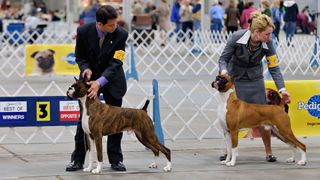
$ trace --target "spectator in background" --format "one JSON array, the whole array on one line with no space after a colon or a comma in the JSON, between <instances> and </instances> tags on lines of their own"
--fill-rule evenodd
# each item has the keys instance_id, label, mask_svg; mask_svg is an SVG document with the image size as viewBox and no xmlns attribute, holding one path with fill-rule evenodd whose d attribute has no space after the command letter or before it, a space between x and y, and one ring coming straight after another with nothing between
<instances>
[{"instance_id":1,"label":"spectator in background","mask_svg":"<svg viewBox=\"0 0 320 180\"><path fill-rule=\"evenodd\" d=\"M33 0L29 0L24 4L23 9L25 18L27 16L28 16L33 9L36 9L36 2Z\"/></svg>"},{"instance_id":2,"label":"spectator in background","mask_svg":"<svg viewBox=\"0 0 320 180\"><path fill-rule=\"evenodd\" d=\"M123 15L123 11L121 6L117 9L118 17L117 24L123 28L127 31L129 30L128 24L125 22Z\"/></svg>"},{"instance_id":3,"label":"spectator in background","mask_svg":"<svg viewBox=\"0 0 320 180\"><path fill-rule=\"evenodd\" d=\"M313 23L308 11L308 6L307 6L303 8L298 15L297 20L297 27L301 27L300 28L303 34L310 34L312 31L312 34L315 30L315 24Z\"/></svg>"},{"instance_id":4,"label":"spectator in background","mask_svg":"<svg viewBox=\"0 0 320 180\"><path fill-rule=\"evenodd\" d=\"M248 20L252 17L249 15L253 12L254 12L257 10L253 7L254 3L250 0L248 0L246 5L246 9L244 9L240 18L240 21L242 25L242 29L247 29L249 26Z\"/></svg>"},{"instance_id":5,"label":"spectator in background","mask_svg":"<svg viewBox=\"0 0 320 180\"><path fill-rule=\"evenodd\" d=\"M0 18L0 33L4 32L3 31L3 25L1 17Z\"/></svg>"},{"instance_id":6,"label":"spectator in background","mask_svg":"<svg viewBox=\"0 0 320 180\"><path fill-rule=\"evenodd\" d=\"M38 13L36 9L32 9L27 17L26 16L25 23L25 30L27 30L31 36L29 43L31 44L37 39L39 34L42 34L43 30L43 27L42 29L37 26L41 24L41 20L38 16Z\"/></svg>"},{"instance_id":7,"label":"spectator in background","mask_svg":"<svg viewBox=\"0 0 320 180\"><path fill-rule=\"evenodd\" d=\"M143 2L143 0L135 0L133 5L132 8L132 12L134 16L138 16L144 14L144 10L143 5L144 7Z\"/></svg>"},{"instance_id":8,"label":"spectator in background","mask_svg":"<svg viewBox=\"0 0 320 180\"><path fill-rule=\"evenodd\" d=\"M191 39L193 27L192 10L192 6L190 4L190 0L182 0L181 7L179 13L181 18L180 20L182 27L182 31L183 31L185 36L186 36L188 32L189 39L190 37ZM185 37L181 40L184 41L185 41ZM188 29L189 30L189 34L188 31Z\"/></svg>"},{"instance_id":9,"label":"spectator in background","mask_svg":"<svg viewBox=\"0 0 320 180\"><path fill-rule=\"evenodd\" d=\"M46 6L45 2L44 2L41 0L40 0L38 4L39 11L44 14L47 14L48 12L47 6Z\"/></svg>"},{"instance_id":10,"label":"spectator in background","mask_svg":"<svg viewBox=\"0 0 320 180\"><path fill-rule=\"evenodd\" d=\"M95 22L96 20L96 12L98 8L98 4L94 1L96 0L89 0L87 4L84 4L84 8L81 14L80 13L79 21L80 25L89 24L87 23Z\"/></svg>"},{"instance_id":11,"label":"spectator in background","mask_svg":"<svg viewBox=\"0 0 320 180\"><path fill-rule=\"evenodd\" d=\"M175 1L172 7L171 12L170 18L171 22L173 22L175 25L175 27L173 31L169 36L170 38L174 33L178 34L177 37L177 42L179 41L179 37L181 37L181 34L179 32L181 28L180 18L181 18L179 13L181 5L180 6L180 1L182 0L175 0Z\"/></svg>"},{"instance_id":12,"label":"spectator in background","mask_svg":"<svg viewBox=\"0 0 320 180\"><path fill-rule=\"evenodd\" d=\"M294 0L287 0L284 2L285 12L284 18L285 26L285 31L286 35L287 45L290 46L292 45L292 40L294 36L296 28L297 18L299 11L298 6Z\"/></svg>"},{"instance_id":13,"label":"spectator in background","mask_svg":"<svg viewBox=\"0 0 320 180\"><path fill-rule=\"evenodd\" d=\"M7 10L11 7L11 3L10 0L3 0L1 4L1 10Z\"/></svg>"},{"instance_id":14,"label":"spectator in background","mask_svg":"<svg viewBox=\"0 0 320 180\"><path fill-rule=\"evenodd\" d=\"M170 8L167 2L167 0L161 0L159 6L156 8L155 12L159 18L159 19L160 37L162 41L161 46L164 46L167 42L167 37L166 35L167 33L170 29L169 14L170 16Z\"/></svg>"},{"instance_id":15,"label":"spectator in background","mask_svg":"<svg viewBox=\"0 0 320 180\"><path fill-rule=\"evenodd\" d=\"M210 10L211 27L211 31L216 33L220 33L222 31L224 18L224 10L220 4L219 4L218 0L213 0L212 6Z\"/></svg>"},{"instance_id":16,"label":"spectator in background","mask_svg":"<svg viewBox=\"0 0 320 180\"><path fill-rule=\"evenodd\" d=\"M243 1L244 0L239 0L238 3L237 7L239 11L240 15L241 16L244 9L245 9L245 5Z\"/></svg>"},{"instance_id":17,"label":"spectator in background","mask_svg":"<svg viewBox=\"0 0 320 180\"><path fill-rule=\"evenodd\" d=\"M271 17L272 14L269 1L267 0L263 0L261 4L262 6L261 10L262 14L266 14L267 16Z\"/></svg>"},{"instance_id":18,"label":"spectator in background","mask_svg":"<svg viewBox=\"0 0 320 180\"><path fill-rule=\"evenodd\" d=\"M238 22L240 19L240 14L236 4L236 1L234 0L230 0L228 8L226 8L225 13L226 17L225 21L225 25L228 33L232 33L238 30L238 26L239 26Z\"/></svg>"},{"instance_id":19,"label":"spectator in background","mask_svg":"<svg viewBox=\"0 0 320 180\"><path fill-rule=\"evenodd\" d=\"M201 0L195 0L195 3L192 9L193 17L193 22L194 30L201 30Z\"/></svg>"},{"instance_id":20,"label":"spectator in background","mask_svg":"<svg viewBox=\"0 0 320 180\"><path fill-rule=\"evenodd\" d=\"M279 43L279 35L281 22L281 18L282 14L280 10L280 0L275 0L273 1L272 10L272 19L274 23L275 27L274 31L273 32L274 37L276 38Z\"/></svg>"},{"instance_id":21,"label":"spectator in background","mask_svg":"<svg viewBox=\"0 0 320 180\"><path fill-rule=\"evenodd\" d=\"M145 7L144 12L148 14L151 13L152 24L151 27L152 30L157 30L158 19L158 15L154 13L152 13L155 9L156 11L156 6L154 4L153 0L148 0L146 4L146 9Z\"/></svg>"}]
</instances>

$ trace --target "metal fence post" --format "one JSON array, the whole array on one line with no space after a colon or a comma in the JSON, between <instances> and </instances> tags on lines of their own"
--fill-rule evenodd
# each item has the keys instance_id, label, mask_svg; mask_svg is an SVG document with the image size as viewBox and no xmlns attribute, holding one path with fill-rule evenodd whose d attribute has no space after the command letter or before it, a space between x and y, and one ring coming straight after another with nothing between
<instances>
[{"instance_id":1,"label":"metal fence post","mask_svg":"<svg viewBox=\"0 0 320 180\"><path fill-rule=\"evenodd\" d=\"M126 72L126 79L127 81L130 77L138 81L139 81L138 76L138 75L135 64L134 55L134 47L133 43L129 43L130 51L130 55L129 68Z\"/></svg>"},{"instance_id":2,"label":"metal fence post","mask_svg":"<svg viewBox=\"0 0 320 180\"><path fill-rule=\"evenodd\" d=\"M161 144L164 144L164 139L162 127L160 116L159 99L158 85L158 81L155 79L153 79L153 112L153 118L155 130L158 138Z\"/></svg>"}]
</instances>

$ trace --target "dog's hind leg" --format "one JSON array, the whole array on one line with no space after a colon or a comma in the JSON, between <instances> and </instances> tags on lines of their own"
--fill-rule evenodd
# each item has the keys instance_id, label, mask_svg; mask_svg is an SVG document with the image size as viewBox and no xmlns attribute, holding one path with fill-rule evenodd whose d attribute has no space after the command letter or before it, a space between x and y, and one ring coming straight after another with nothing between
<instances>
[{"instance_id":1,"label":"dog's hind leg","mask_svg":"<svg viewBox=\"0 0 320 180\"><path fill-rule=\"evenodd\" d=\"M102 136L98 136L98 138L97 136L95 140L97 155L98 163L96 168L92 170L92 173L96 174L101 173L102 166L103 160L102 144Z\"/></svg>"},{"instance_id":2,"label":"dog's hind leg","mask_svg":"<svg viewBox=\"0 0 320 180\"><path fill-rule=\"evenodd\" d=\"M140 143L141 143L146 147L150 149L154 154L154 160L149 166L149 168L156 168L158 167L157 163L157 159L159 155L159 151L154 147L152 147L150 143L144 138L142 137L142 133L139 131L134 131L136 136Z\"/></svg>"},{"instance_id":3,"label":"dog's hind leg","mask_svg":"<svg viewBox=\"0 0 320 180\"><path fill-rule=\"evenodd\" d=\"M291 128L290 121L290 120L286 113L286 116L282 116L277 122L277 128L279 129L279 133L282 135L289 145L290 145L294 148L298 149L300 151L301 155L301 160L296 164L301 165L306 165L306 146L298 140L297 139L294 135Z\"/></svg>"},{"instance_id":4,"label":"dog's hind leg","mask_svg":"<svg viewBox=\"0 0 320 180\"><path fill-rule=\"evenodd\" d=\"M172 170L171 159L171 150L166 147L158 141L157 140L159 149L166 157L167 159L168 160L166 166L162 169L166 172L170 172Z\"/></svg>"},{"instance_id":5,"label":"dog's hind leg","mask_svg":"<svg viewBox=\"0 0 320 180\"><path fill-rule=\"evenodd\" d=\"M92 149L94 146L94 141L90 136L86 135L89 140L90 146L89 144L90 148L88 150L89 155L88 156L89 160L88 161L88 167L83 169L83 171L87 172L91 172L93 168L93 149Z\"/></svg>"},{"instance_id":6,"label":"dog's hind leg","mask_svg":"<svg viewBox=\"0 0 320 180\"><path fill-rule=\"evenodd\" d=\"M290 146L292 150L292 154L291 157L286 160L287 163L295 163L295 158L296 150L298 149L294 148L296 147Z\"/></svg>"},{"instance_id":7,"label":"dog's hind leg","mask_svg":"<svg viewBox=\"0 0 320 180\"><path fill-rule=\"evenodd\" d=\"M162 144L161 144L153 130L153 133L150 133L149 136L146 136L147 141L151 144L150 145L156 148L158 152L158 157L159 155L159 151L160 151L166 156L167 160L168 160L166 166L162 169L166 172L170 172L172 170L171 159L171 153L170 149L169 149Z\"/></svg>"}]
</instances>

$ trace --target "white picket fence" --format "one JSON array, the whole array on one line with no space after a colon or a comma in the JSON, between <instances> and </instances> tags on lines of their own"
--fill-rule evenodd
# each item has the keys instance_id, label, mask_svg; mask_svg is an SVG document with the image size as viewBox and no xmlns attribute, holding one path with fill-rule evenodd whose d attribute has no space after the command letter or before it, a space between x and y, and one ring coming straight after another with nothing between
<instances>
[{"instance_id":1,"label":"white picket fence","mask_svg":"<svg viewBox=\"0 0 320 180\"><path fill-rule=\"evenodd\" d=\"M221 138L221 133L216 125L217 115L217 105L219 101L215 90L210 87L211 82L217 73L218 69L218 59L225 45L228 35L224 34L215 35L208 31L192 34L192 39L185 34L185 43L182 36L177 40L177 35L167 36L166 44L162 46L163 41L160 37L160 33L155 30L153 37L151 33L145 31L141 32L134 31L129 35L127 53L124 66L125 71L130 70L130 60L134 59L140 81L128 80L128 90L123 103L123 107L141 107L146 98L152 98L152 79L157 79L159 83L160 103L160 113L165 139L169 140L188 139ZM25 77L25 45L31 40L38 44L65 44L76 43L72 37L75 31L57 31L47 30L41 34L37 34L36 40L34 35L27 32L10 34L6 32L0 35L1 42L0 47L0 96L63 96L73 80L73 76ZM320 79L319 51L314 51L316 42L314 36L296 35L292 46L288 47L284 37L282 34L277 46L277 51L282 71L286 79ZM10 143L14 142L30 143L48 141L54 143L69 141L73 141L74 127L33 127L27 128L9 127L0 129L0 143ZM152 117L152 105L148 112ZM133 136L131 134L128 139L132 141ZM314 58L316 63L309 63ZM129 50L133 47L133 55ZM269 78L267 72L265 78ZM316 45L320 46L318 41Z\"/></svg>"}]
</instances>

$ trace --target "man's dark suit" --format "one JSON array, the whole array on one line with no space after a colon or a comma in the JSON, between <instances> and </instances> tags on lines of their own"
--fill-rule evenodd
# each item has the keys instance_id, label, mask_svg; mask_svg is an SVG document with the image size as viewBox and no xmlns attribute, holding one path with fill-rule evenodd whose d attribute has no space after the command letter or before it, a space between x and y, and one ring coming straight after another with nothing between
<instances>
[{"instance_id":1,"label":"man's dark suit","mask_svg":"<svg viewBox=\"0 0 320 180\"><path fill-rule=\"evenodd\" d=\"M115 52L119 50L124 53L125 49L125 45L128 35L126 31L120 27L117 27L113 33L106 33L101 50L99 46L99 39L95 22L82 26L77 29L77 38L75 51L76 61L80 69L80 79L84 70L89 69L92 71L91 80L96 80L102 76L103 76L107 79L108 83L102 87L100 89L98 94L102 93L105 101L108 104L116 106L121 106L122 102L122 98L126 92L127 87L124 72L122 67L123 63L123 59L115 59ZM108 136L107 151L110 164L118 163L123 161L123 158L120 145L122 137L122 133ZM81 125L81 121L78 121L77 130L75 137L75 149L70 160L83 164L85 159L84 133Z\"/></svg>"}]
</instances>

